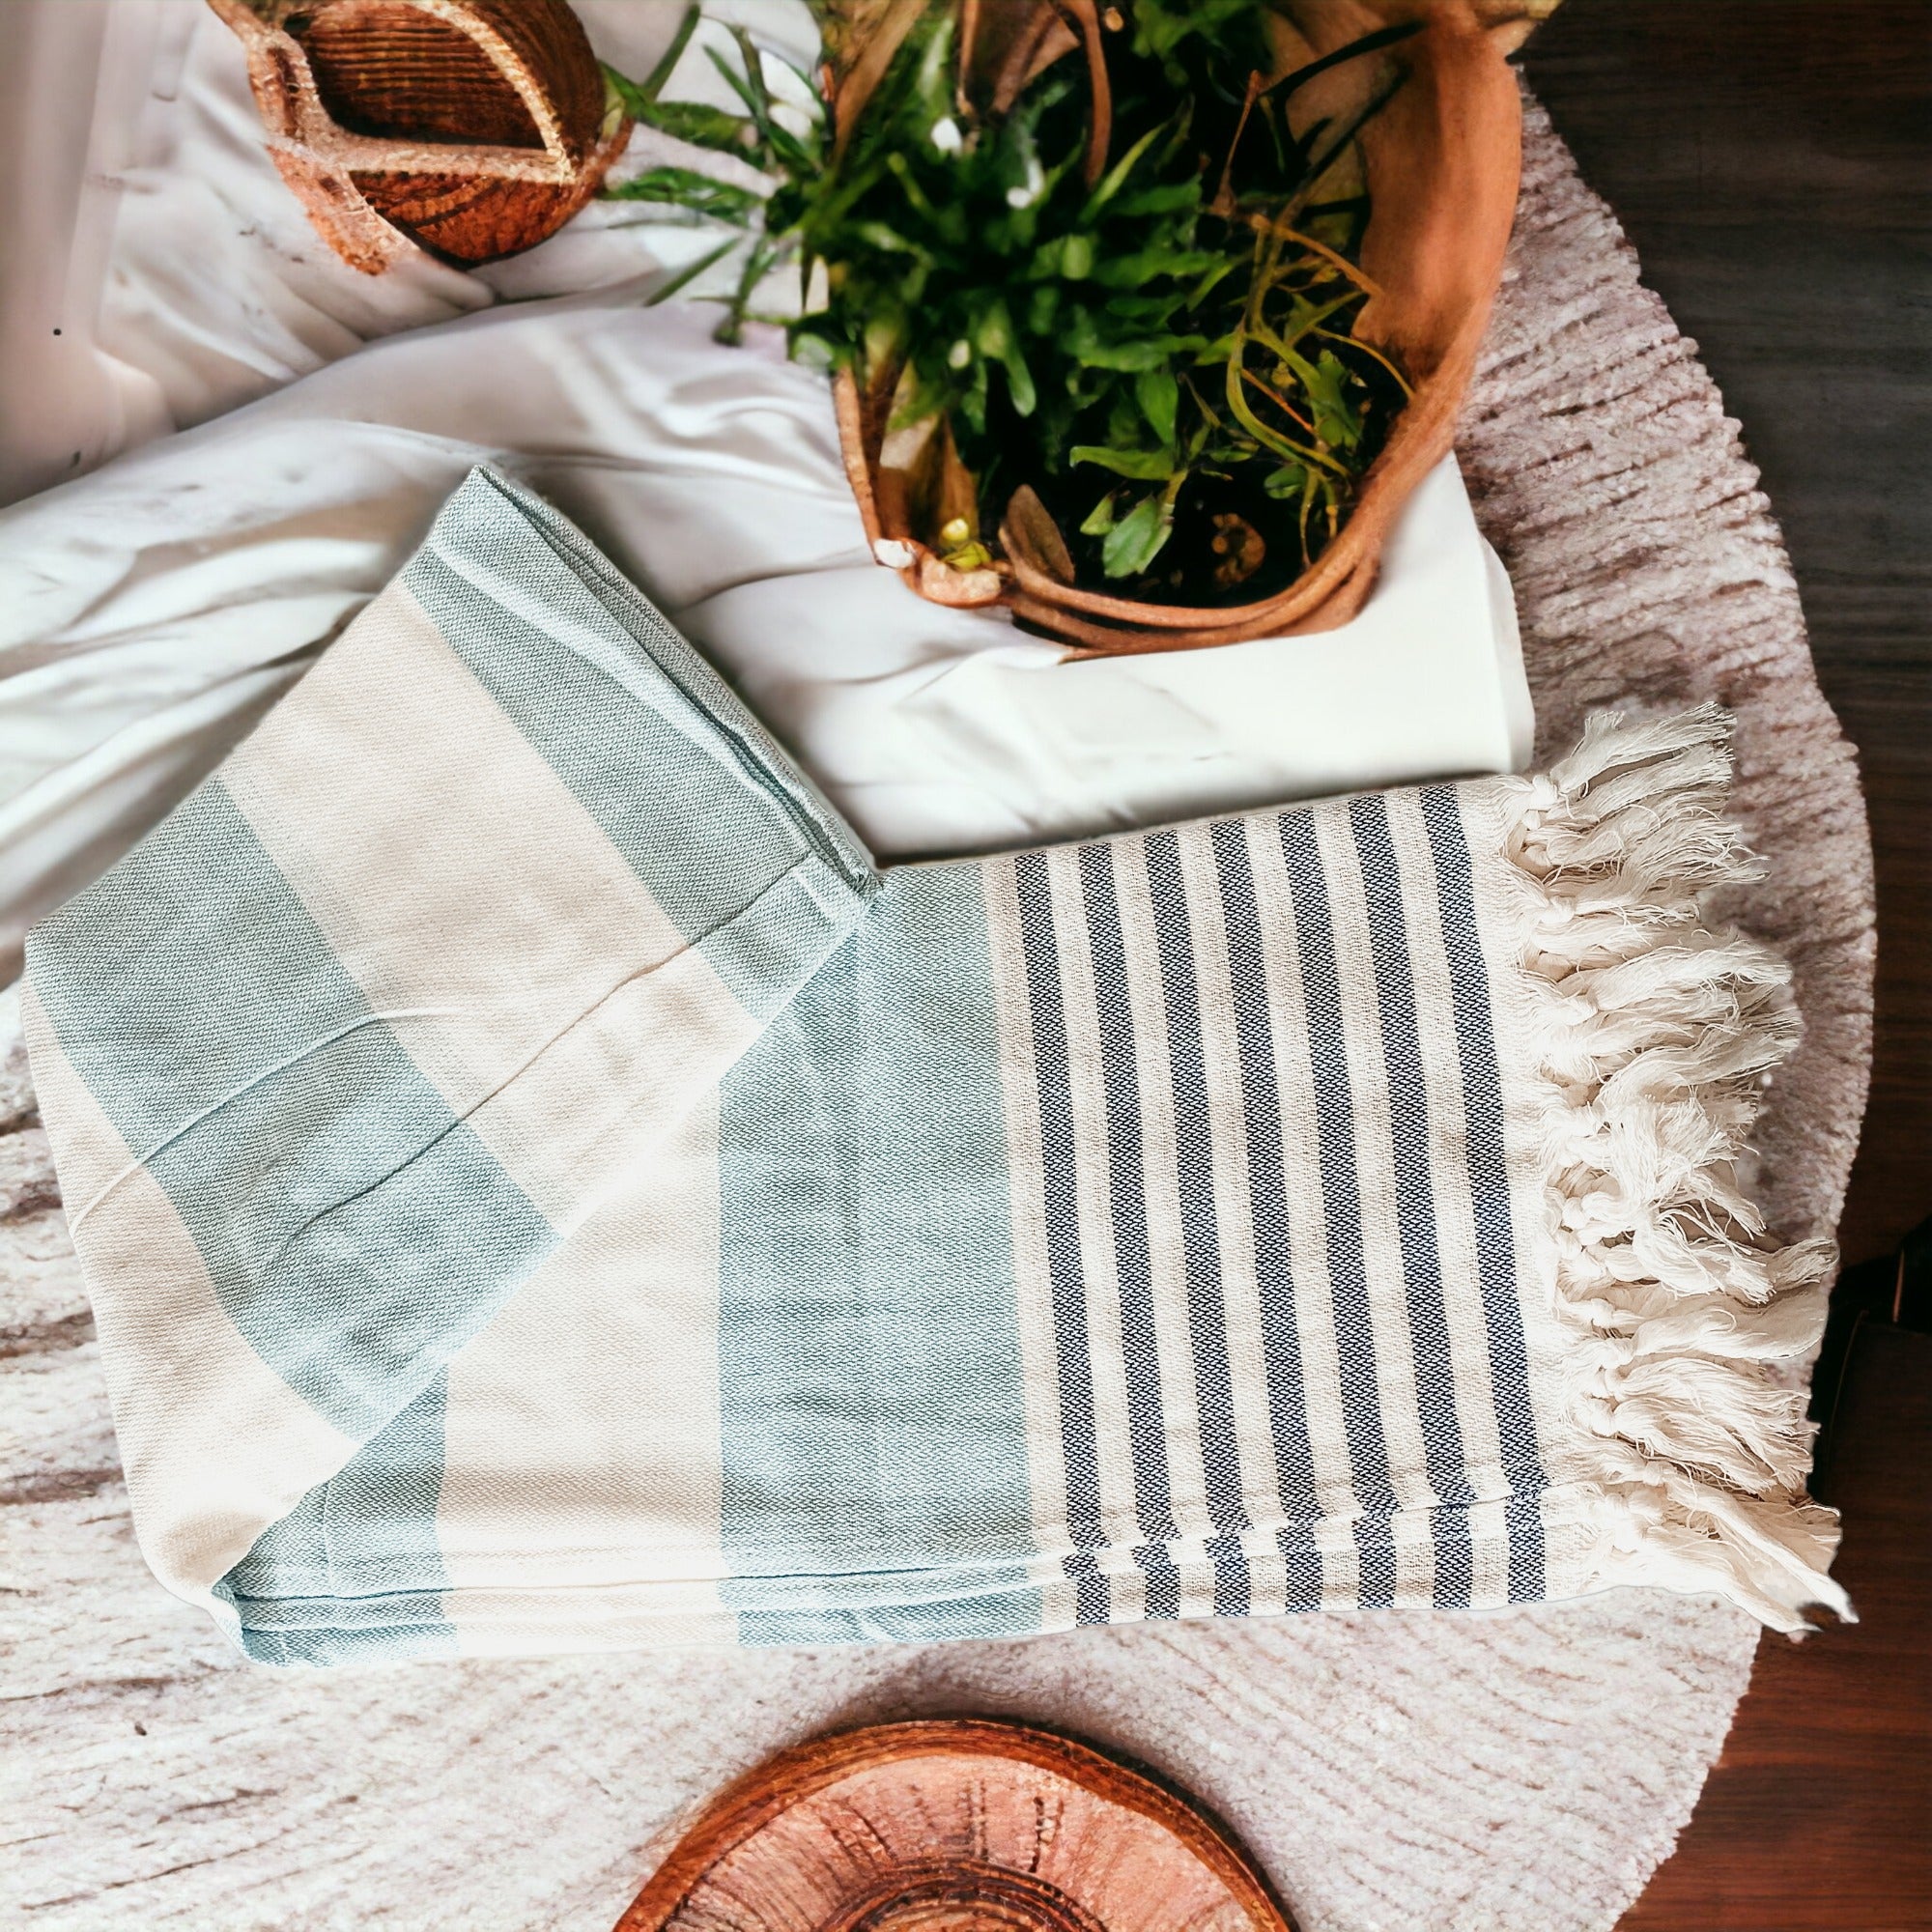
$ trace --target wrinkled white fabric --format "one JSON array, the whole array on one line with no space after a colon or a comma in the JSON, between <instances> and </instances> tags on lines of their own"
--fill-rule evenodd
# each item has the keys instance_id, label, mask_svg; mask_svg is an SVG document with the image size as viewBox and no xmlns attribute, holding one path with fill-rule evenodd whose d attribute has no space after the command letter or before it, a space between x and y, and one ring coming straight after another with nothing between
<instances>
[{"instance_id":1,"label":"wrinkled white fabric","mask_svg":"<svg viewBox=\"0 0 1932 1932\"><path fill-rule=\"evenodd\" d=\"M268 156L240 43L203 0L0 0L0 503L61 480L166 431L192 426L276 389L374 339L509 302L679 274L715 246L721 235L655 205L594 201L551 241L524 254L467 272L411 248L381 277L351 270L322 242ZM737 105L706 49L737 58L727 28L739 22L780 59L810 67L817 36L805 0L712 0L668 88L671 97ZM597 54L630 74L647 73L679 23L687 0L577 0ZM657 154L642 136L612 171L614 179L667 157L713 169L727 163L701 151ZM736 270L726 262L689 285L693 295L732 285Z\"/></svg>"},{"instance_id":2,"label":"wrinkled white fabric","mask_svg":"<svg viewBox=\"0 0 1932 1932\"><path fill-rule=\"evenodd\" d=\"M64 316L60 362L0 363L1 471L38 482L128 454L0 515L0 973L12 974L26 925L96 875L196 781L394 571L473 462L496 460L558 503L722 666L882 858L984 851L1344 790L1520 767L1532 727L1507 580L1476 531L1454 462L1445 462L1407 506L1364 614L1326 636L1079 665L995 615L927 606L869 558L845 479L823 379L785 363L775 332L739 351L714 344L704 304L642 308L651 290L716 239L640 204L595 204L548 244L472 276L421 257L378 279L359 275L327 253L263 153L239 44L199 0L14 0L35 86L94 100L85 182L73 140L33 161L0 127L0 189L65 210L67 260L52 230L0 292L1 321ZM601 53L642 72L681 8L612 0L583 10ZM802 8L750 0L734 8L770 43L796 42ZM724 87L695 43L671 89L695 97Z\"/></svg>"},{"instance_id":3,"label":"wrinkled white fabric","mask_svg":"<svg viewBox=\"0 0 1932 1932\"><path fill-rule=\"evenodd\" d=\"M1371 605L1351 626L1317 637L1079 664L995 615L929 606L870 558L840 463L826 385L767 342L743 350L717 346L702 311L557 304L511 307L377 344L215 423L159 440L0 516L0 940L15 948L26 924L96 873L205 772L399 565L470 465L488 457L515 469L575 518L727 673L882 857L980 851L1407 780L1514 768L1529 752L1529 715L1507 585L1476 531L1453 463L1435 472L1403 517Z\"/></svg>"}]
</instances>

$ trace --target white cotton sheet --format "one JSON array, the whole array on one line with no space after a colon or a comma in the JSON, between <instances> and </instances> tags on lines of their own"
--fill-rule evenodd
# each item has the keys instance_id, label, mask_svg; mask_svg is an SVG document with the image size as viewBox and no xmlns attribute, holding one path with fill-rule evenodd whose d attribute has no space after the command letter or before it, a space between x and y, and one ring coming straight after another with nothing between
<instances>
[{"instance_id":1,"label":"white cotton sheet","mask_svg":"<svg viewBox=\"0 0 1932 1932\"><path fill-rule=\"evenodd\" d=\"M412 248L378 278L353 271L324 245L268 157L240 43L203 0L0 0L0 503L71 476L156 435L192 426L267 394L373 340L494 306L682 273L715 246L720 234L648 204L594 202L547 243L510 260L465 271ZM736 56L727 26L742 23L775 55L809 68L817 39L805 0L712 0L668 87L672 97L736 106L706 48ZM647 73L678 25L687 0L576 0L597 54L627 73ZM666 157L713 169L729 164L699 150L660 154L642 134L611 171L614 180ZM736 271L726 263L689 285L694 295L732 285Z\"/></svg>"},{"instance_id":2,"label":"white cotton sheet","mask_svg":"<svg viewBox=\"0 0 1932 1932\"><path fill-rule=\"evenodd\" d=\"M1507 580L1477 531L1453 459L1431 475L1397 526L1375 595L1354 623L1324 636L1075 665L998 615L928 606L869 558L843 473L824 381L785 362L776 331L734 351L709 339L715 309L641 302L711 236L613 204L594 207L549 244L474 277L425 260L372 281L323 249L257 146L238 44L195 0L73 9L93 63L49 26L43 0L15 0L36 20L37 76L96 128L62 262L57 235L0 292L7 327L41 307L65 316L62 385L32 361L0 363L0 469L35 483L128 452L0 515L0 973L12 973L26 926L107 866L216 761L394 571L473 462L494 460L558 502L729 675L882 859L986 851L1363 787L1521 768L1533 728ZM586 8L600 49L639 67L665 9ZM0 130L0 187L16 200L48 187Z\"/></svg>"}]
</instances>

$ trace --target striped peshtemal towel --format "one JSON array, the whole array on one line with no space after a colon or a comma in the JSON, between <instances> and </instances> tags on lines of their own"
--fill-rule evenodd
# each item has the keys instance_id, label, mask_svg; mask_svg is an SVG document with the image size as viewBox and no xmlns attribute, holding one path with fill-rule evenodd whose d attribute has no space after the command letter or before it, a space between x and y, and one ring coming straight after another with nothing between
<instances>
[{"instance_id":1,"label":"striped peshtemal towel","mask_svg":"<svg viewBox=\"0 0 1932 1932\"><path fill-rule=\"evenodd\" d=\"M1729 768L1719 713L1635 725L1602 720L1555 773L1367 795L1032 852L881 869L712 671L566 523L510 483L477 471L418 554L227 764L128 858L35 934L23 998L36 1079L97 1316L138 1531L155 1572L269 1663L714 1641L766 1643L1010 1634L1094 1623L1368 1606L1492 1606L1638 1581L1722 1592L1784 1628L1828 1602L1831 1519L1805 1502L1803 1403L1767 1372L1816 1335L1827 1250L1767 1243L1730 1164L1795 1026L1781 967L1752 943L1701 923L1697 895L1741 865L1719 811Z\"/></svg>"}]
</instances>

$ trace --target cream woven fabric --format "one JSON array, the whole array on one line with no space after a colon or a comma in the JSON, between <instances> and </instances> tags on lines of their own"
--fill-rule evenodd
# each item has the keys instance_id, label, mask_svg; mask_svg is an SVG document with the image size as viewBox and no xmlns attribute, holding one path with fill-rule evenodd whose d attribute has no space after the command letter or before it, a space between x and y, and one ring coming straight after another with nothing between
<instances>
[{"instance_id":1,"label":"cream woven fabric","mask_svg":"<svg viewBox=\"0 0 1932 1932\"><path fill-rule=\"evenodd\" d=\"M1372 794L979 860L881 868L696 654L554 511L479 470L397 582L207 784L30 942L26 1013L37 1082L100 1327L136 1521L151 1564L266 1662L729 1642L1009 1635L1086 1623L1374 1606L1488 1606L1641 1581L1721 1591L1781 1628L1829 1602L1830 1520L1804 1503L1802 1403L1762 1371L1815 1339L1828 1249L1769 1245L1729 1166L1796 1025L1776 959L1699 918L1698 894L1737 873L1720 715L1593 728L1553 774Z\"/></svg>"}]
</instances>

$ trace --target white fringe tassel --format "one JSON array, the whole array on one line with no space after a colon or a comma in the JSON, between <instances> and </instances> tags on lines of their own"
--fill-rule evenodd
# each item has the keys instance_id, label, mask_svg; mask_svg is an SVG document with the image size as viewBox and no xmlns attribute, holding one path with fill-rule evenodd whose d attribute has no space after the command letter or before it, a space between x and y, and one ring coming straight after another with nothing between
<instances>
[{"instance_id":1,"label":"white fringe tassel","mask_svg":"<svg viewBox=\"0 0 1932 1932\"><path fill-rule=\"evenodd\" d=\"M1775 1245L1735 1174L1771 1071L1792 1052L1800 1031L1784 962L1741 932L1706 925L1698 898L1708 889L1759 876L1723 812L1731 775L1729 716L1711 704L1658 723L1596 714L1576 751L1547 774L1521 782L1507 848L1525 886L1525 969L1539 997L1548 1180L1558 1224L1557 1318L1569 1331L1573 1413L1594 1447L1578 1475L1601 1493L1593 1580L1718 1592L1780 1631L1804 1632L1808 1605L1852 1614L1843 1591L1826 1574L1837 1542L1836 1517L1804 1495L1812 1435L1802 1389L1782 1385L1767 1369L1815 1348L1836 1254L1830 1241Z\"/></svg>"}]
</instances>

